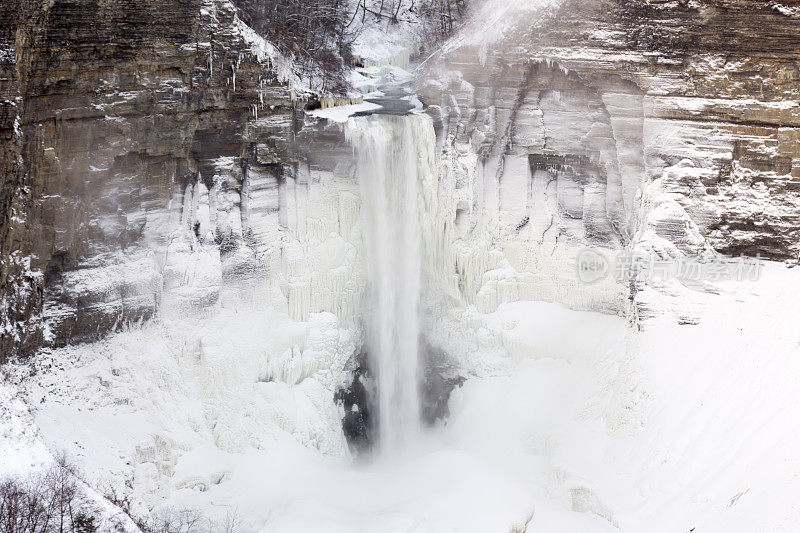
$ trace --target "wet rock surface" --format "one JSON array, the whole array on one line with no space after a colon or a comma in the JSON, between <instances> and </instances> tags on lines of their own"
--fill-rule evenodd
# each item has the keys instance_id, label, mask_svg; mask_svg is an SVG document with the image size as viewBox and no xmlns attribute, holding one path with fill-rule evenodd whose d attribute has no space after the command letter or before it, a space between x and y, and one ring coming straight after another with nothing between
<instances>
[{"instance_id":1,"label":"wet rock surface","mask_svg":"<svg viewBox=\"0 0 800 533\"><path fill-rule=\"evenodd\" d=\"M459 373L457 365L453 358L443 351L435 348L424 342L420 351L423 367L422 371L423 377L420 387L422 423L432 426L438 423L445 423L450 414L449 402L452 392L466 381L466 378Z\"/></svg>"},{"instance_id":2,"label":"wet rock surface","mask_svg":"<svg viewBox=\"0 0 800 533\"><path fill-rule=\"evenodd\" d=\"M336 392L335 399L344 409L344 415L342 421L342 429L352 455L363 456L369 453L375 445L377 428L375 426L376 422L371 415L371 404L373 400L373 396L368 389L371 380L367 364L367 355L363 351L351 359L345 369L351 373L351 382Z\"/></svg>"},{"instance_id":3,"label":"wet rock surface","mask_svg":"<svg viewBox=\"0 0 800 533\"><path fill-rule=\"evenodd\" d=\"M374 449L378 436L378 421L374 415L375 386L372 374L369 369L367 352L362 350L358 355L351 358L344 370L350 374L349 382L336 392L335 401L343 407L342 428L352 455L365 456ZM466 378L459 373L457 364L454 359L442 350L422 342L420 348L421 379L419 388L421 415L421 422L427 426L445 423L450 414L449 403L451 393L465 382Z\"/></svg>"}]
</instances>

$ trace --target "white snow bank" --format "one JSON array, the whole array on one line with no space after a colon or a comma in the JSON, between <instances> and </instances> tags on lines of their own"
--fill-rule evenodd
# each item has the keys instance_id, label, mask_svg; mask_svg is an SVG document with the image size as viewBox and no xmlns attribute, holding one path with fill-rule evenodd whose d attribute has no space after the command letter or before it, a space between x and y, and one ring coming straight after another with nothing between
<instances>
[{"instance_id":1,"label":"white snow bank","mask_svg":"<svg viewBox=\"0 0 800 533\"><path fill-rule=\"evenodd\" d=\"M29 410L23 398L19 396L17 388L11 382L4 382L3 372L0 370L0 479L9 476L18 476L46 466L51 462L52 457L40 436Z\"/></svg>"},{"instance_id":2,"label":"white snow bank","mask_svg":"<svg viewBox=\"0 0 800 533\"><path fill-rule=\"evenodd\" d=\"M52 368L30 381L25 392L45 441L76 453L94 474L133 475L135 490L150 505L200 508L213 517L238 507L246 531L420 531L507 532L513 527L530 531L796 531L800 521L796 503L800 494L800 408L795 399L800 386L799 271L769 263L760 282L722 282L720 295L699 293L700 325L681 325L667 316L647 322L644 332L632 331L623 318L565 309L555 304L524 302L502 304L495 313L485 315L462 309L463 323L503 348L474 354L477 372L452 397L449 423L428 433L415 449L399 457L354 466L344 452L331 392L352 342L330 314L313 315L310 323L297 323L276 312L253 309L223 310L192 325L187 321L154 323L95 344L58 350L51 358Z\"/></svg>"},{"instance_id":3,"label":"white snow bank","mask_svg":"<svg viewBox=\"0 0 800 533\"><path fill-rule=\"evenodd\" d=\"M44 440L52 448L63 449L76 460L92 483L110 477L132 481L136 495L153 506L184 486L194 490L224 478L224 464L213 459L254 449L265 449L286 437L323 454L346 455L346 447L340 426L341 412L332 398L344 375L342 369L355 350L357 338L353 331L339 328L337 317L327 313L312 314L309 322L295 322L281 312L242 307L217 309L205 317L166 318L114 335L96 343L64 348L37 357L38 375L23 382L23 392ZM196 457L203 469L186 471L176 468L183 456ZM24 442L15 432L2 448L13 451L13 443ZM21 415L9 418L16 424L25 424Z\"/></svg>"}]
</instances>

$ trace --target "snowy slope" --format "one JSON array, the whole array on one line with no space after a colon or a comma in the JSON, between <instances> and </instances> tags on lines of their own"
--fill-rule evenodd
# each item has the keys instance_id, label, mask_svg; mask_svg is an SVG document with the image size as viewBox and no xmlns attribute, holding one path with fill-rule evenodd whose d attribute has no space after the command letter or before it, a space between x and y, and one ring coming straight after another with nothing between
<instances>
[{"instance_id":1,"label":"snowy slope","mask_svg":"<svg viewBox=\"0 0 800 533\"><path fill-rule=\"evenodd\" d=\"M293 324L275 313L224 310L197 323L163 321L119 334L101 343L57 351L40 363L41 372L21 388L48 446L67 448L93 476L131 476L136 494L150 504L197 507L214 516L237 506L249 531L506 531L529 521L528 531L686 531L792 531L797 526L800 461L795 441L800 415L792 397L800 384L800 343L795 326L800 306L792 296L800 289L800 271L769 263L760 282L723 282L720 295L703 293L699 300L701 325L681 325L668 317L652 320L642 332L631 330L623 318L568 310L556 304L521 302L501 305L494 314L480 315L469 309L452 311L463 326L449 331L452 343L481 337L496 348L463 352L470 378L451 399L451 421L427 434L415 449L384 461L353 466L344 451L336 407L322 401L352 346L332 315L313 315L309 325Z\"/></svg>"}]
</instances>

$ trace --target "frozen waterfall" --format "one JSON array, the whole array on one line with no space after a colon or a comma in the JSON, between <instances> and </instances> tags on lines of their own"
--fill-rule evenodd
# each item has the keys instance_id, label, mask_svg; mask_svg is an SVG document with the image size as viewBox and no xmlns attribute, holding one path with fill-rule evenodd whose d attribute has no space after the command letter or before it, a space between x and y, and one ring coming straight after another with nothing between
<instances>
[{"instance_id":1,"label":"frozen waterfall","mask_svg":"<svg viewBox=\"0 0 800 533\"><path fill-rule=\"evenodd\" d=\"M430 144L432 125L428 116L412 115L401 116L373 115L349 120L346 127L347 136L356 151L358 176L362 198L362 216L368 268L369 292L366 315L367 341L370 368L376 379L376 408L379 430L378 435L381 451L388 452L399 450L418 433L420 425L419 374L419 317L421 250L420 217L424 212L420 192L420 182L428 168L423 164L425 151L432 151Z\"/></svg>"}]
</instances>

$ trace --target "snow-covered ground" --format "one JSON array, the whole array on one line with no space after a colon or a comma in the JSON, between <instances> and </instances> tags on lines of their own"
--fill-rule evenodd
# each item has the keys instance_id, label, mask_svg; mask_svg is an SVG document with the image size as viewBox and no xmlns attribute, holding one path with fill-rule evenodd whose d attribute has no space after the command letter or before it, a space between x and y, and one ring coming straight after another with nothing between
<instances>
[{"instance_id":1,"label":"snow-covered ground","mask_svg":"<svg viewBox=\"0 0 800 533\"><path fill-rule=\"evenodd\" d=\"M453 311L464 328L456 335L490 337L499 349L461 355L471 376L451 398L451 419L401 456L353 464L337 423L342 413L330 398L353 347L352 331L340 327L332 314L317 314L304 324L273 310L219 308L204 317L163 319L92 344L58 350L41 359L38 372L17 388L12 379L3 386L1 469L12 472L43 459L45 449L64 449L77 459L90 481L111 477L121 484L127 477L138 497L149 506L191 507L217 518L235 507L243 519L243 531L524 531L639 531L796 531L800 523L800 408L794 398L800 389L799 270L768 263L760 282L721 282L721 293L699 295L699 325L679 325L672 315L647 321L642 332L631 331L625 319L538 302L507 303L486 316L469 309ZM21 400L31 407L34 429Z\"/></svg>"}]
</instances>

